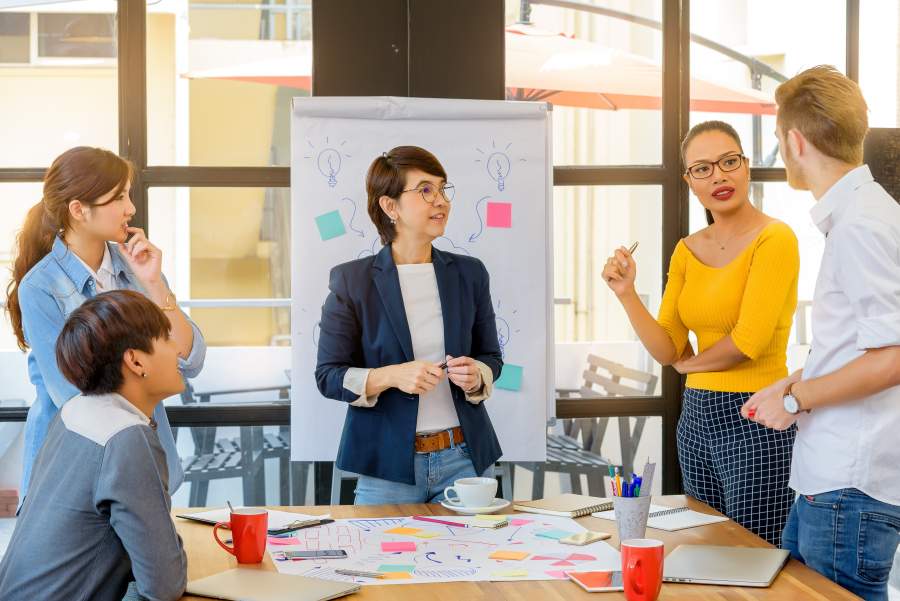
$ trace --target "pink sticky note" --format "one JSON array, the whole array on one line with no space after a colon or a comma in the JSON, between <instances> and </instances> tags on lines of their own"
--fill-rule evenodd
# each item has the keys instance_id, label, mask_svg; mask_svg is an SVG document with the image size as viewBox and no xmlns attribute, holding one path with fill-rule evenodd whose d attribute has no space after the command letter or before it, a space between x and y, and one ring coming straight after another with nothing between
<instances>
[{"instance_id":1,"label":"pink sticky note","mask_svg":"<svg viewBox=\"0 0 900 601\"><path fill-rule=\"evenodd\" d=\"M416 542L382 542L381 545L382 551L387 552L404 552L409 551L416 552Z\"/></svg>"},{"instance_id":2,"label":"pink sticky note","mask_svg":"<svg viewBox=\"0 0 900 601\"><path fill-rule=\"evenodd\" d=\"M297 537L292 537L282 538L273 536L268 538L268 544L277 546L282 545L298 545L301 543Z\"/></svg>"},{"instance_id":3,"label":"pink sticky note","mask_svg":"<svg viewBox=\"0 0 900 601\"><path fill-rule=\"evenodd\" d=\"M488 227L505 228L511 228L512 224L512 206L510 203L496 202L487 202L487 217L486 222Z\"/></svg>"},{"instance_id":4,"label":"pink sticky note","mask_svg":"<svg viewBox=\"0 0 900 601\"><path fill-rule=\"evenodd\" d=\"M520 526L528 524L533 522L533 520L527 519L518 518L510 520L510 525L513 526Z\"/></svg>"}]
</instances>

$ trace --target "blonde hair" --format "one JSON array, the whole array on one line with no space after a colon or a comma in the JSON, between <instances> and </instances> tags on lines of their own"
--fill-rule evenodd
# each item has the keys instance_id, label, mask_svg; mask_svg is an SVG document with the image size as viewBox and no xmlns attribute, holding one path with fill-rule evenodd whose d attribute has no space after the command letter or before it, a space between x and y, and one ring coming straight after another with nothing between
<instances>
[{"instance_id":1,"label":"blonde hair","mask_svg":"<svg viewBox=\"0 0 900 601\"><path fill-rule=\"evenodd\" d=\"M867 106L857 83L848 78L832 66L821 65L806 70L778 86L775 92L775 99L778 106L777 121L782 133L795 128L821 152L833 158L852 164L861 164L863 157L863 142L868 129Z\"/></svg>"}]
</instances>

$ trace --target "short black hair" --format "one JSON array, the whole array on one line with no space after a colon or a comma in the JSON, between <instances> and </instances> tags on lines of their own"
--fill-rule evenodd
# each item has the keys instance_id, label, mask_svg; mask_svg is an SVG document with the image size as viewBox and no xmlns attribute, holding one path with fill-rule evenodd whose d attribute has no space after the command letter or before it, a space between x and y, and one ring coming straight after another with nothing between
<instances>
[{"instance_id":1,"label":"short black hair","mask_svg":"<svg viewBox=\"0 0 900 601\"><path fill-rule=\"evenodd\" d=\"M381 195L397 199L404 189L406 174L409 170L417 169L446 181L447 175L445 170L434 154L423 148L415 146L398 146L379 156L370 165L366 178L366 188L368 200L368 213L377 230L384 245L390 244L396 236L396 227L382 209L379 202Z\"/></svg>"},{"instance_id":2,"label":"short black hair","mask_svg":"<svg viewBox=\"0 0 900 601\"><path fill-rule=\"evenodd\" d=\"M122 364L124 352L130 348L152 354L154 339L169 339L170 324L164 313L156 304L140 293L128 290L116 290L100 294L86 301L71 313L60 332L56 346L56 357L59 368L64 377L83 393L89 395L105 394L117 391L123 385Z\"/></svg>"}]
</instances>

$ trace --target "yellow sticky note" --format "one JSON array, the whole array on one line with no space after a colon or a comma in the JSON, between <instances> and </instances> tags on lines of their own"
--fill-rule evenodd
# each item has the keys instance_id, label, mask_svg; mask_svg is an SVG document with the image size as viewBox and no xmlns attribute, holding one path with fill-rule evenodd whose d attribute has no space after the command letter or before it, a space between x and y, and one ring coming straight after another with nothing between
<instances>
[{"instance_id":1,"label":"yellow sticky note","mask_svg":"<svg viewBox=\"0 0 900 601\"><path fill-rule=\"evenodd\" d=\"M521 570L513 570L493 572L491 577L500 578L519 578L528 576L528 571L519 569Z\"/></svg>"},{"instance_id":2,"label":"yellow sticky note","mask_svg":"<svg viewBox=\"0 0 900 601\"><path fill-rule=\"evenodd\" d=\"M422 531L414 534L412 536L425 539L434 538L442 535L441 533L432 531Z\"/></svg>"},{"instance_id":3,"label":"yellow sticky note","mask_svg":"<svg viewBox=\"0 0 900 601\"><path fill-rule=\"evenodd\" d=\"M509 518L505 515L490 515L478 514L474 517L479 520L492 521L504 521Z\"/></svg>"},{"instance_id":4,"label":"yellow sticky note","mask_svg":"<svg viewBox=\"0 0 900 601\"><path fill-rule=\"evenodd\" d=\"M414 535L422 530L417 528L403 527L398 527L383 532L391 534L410 535Z\"/></svg>"},{"instance_id":5,"label":"yellow sticky note","mask_svg":"<svg viewBox=\"0 0 900 601\"><path fill-rule=\"evenodd\" d=\"M381 579L412 579L412 574L405 572L386 572L388 573L382 573Z\"/></svg>"},{"instance_id":6,"label":"yellow sticky note","mask_svg":"<svg viewBox=\"0 0 900 601\"><path fill-rule=\"evenodd\" d=\"M500 550L492 553L489 557L490 559L501 560L522 560L529 556L529 552L513 551L504 550Z\"/></svg>"}]
</instances>

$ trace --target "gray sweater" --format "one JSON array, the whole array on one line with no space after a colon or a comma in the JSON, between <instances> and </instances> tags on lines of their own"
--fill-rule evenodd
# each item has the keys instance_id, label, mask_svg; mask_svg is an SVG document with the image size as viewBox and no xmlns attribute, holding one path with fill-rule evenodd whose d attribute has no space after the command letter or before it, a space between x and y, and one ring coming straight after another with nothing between
<instances>
[{"instance_id":1,"label":"gray sweater","mask_svg":"<svg viewBox=\"0 0 900 601\"><path fill-rule=\"evenodd\" d=\"M30 486L0 570L0 598L4 601L31 601L38 599L121 601L129 581L135 579L138 595L151 601L168 601L180 598L186 585L186 556L170 515L171 505L167 484L168 472L165 455L151 420L119 394L95 396L78 396L68 401L53 422L34 465Z\"/></svg>"}]
</instances>

